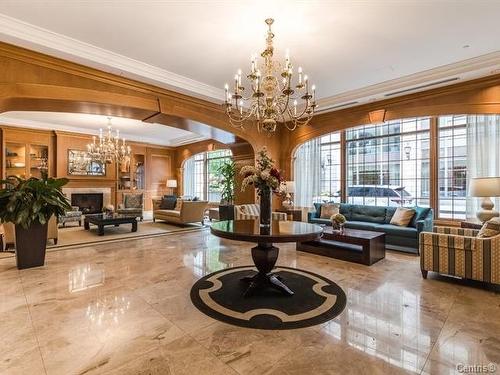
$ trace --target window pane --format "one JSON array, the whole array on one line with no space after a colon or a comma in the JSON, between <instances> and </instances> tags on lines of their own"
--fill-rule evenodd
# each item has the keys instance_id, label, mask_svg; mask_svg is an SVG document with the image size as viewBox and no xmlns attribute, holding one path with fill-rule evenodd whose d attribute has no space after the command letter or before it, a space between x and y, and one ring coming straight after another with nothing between
<instances>
[{"instance_id":1,"label":"window pane","mask_svg":"<svg viewBox=\"0 0 500 375\"><path fill-rule=\"evenodd\" d=\"M429 138L430 118L410 118L402 120L394 120L383 124L360 127L348 131L346 148L347 156L347 167L348 202L371 205L394 206L404 205L411 206L422 203L428 207L429 187Z\"/></svg>"},{"instance_id":2,"label":"window pane","mask_svg":"<svg viewBox=\"0 0 500 375\"><path fill-rule=\"evenodd\" d=\"M466 193L466 179L467 175L466 166L467 149L466 128L466 116L462 115L455 116L441 116L438 120L439 127L438 131L439 153L438 187L439 197L438 217L448 219L465 219L466 205L465 199Z\"/></svg>"}]
</instances>

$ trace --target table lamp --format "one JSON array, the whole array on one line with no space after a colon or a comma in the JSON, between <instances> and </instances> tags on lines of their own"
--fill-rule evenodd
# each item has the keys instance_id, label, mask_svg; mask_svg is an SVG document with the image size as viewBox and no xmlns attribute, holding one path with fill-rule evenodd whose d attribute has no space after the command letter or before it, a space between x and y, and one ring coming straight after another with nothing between
<instances>
[{"instance_id":1,"label":"table lamp","mask_svg":"<svg viewBox=\"0 0 500 375\"><path fill-rule=\"evenodd\" d=\"M470 182L469 189L469 195L473 197L481 197L481 209L476 214L477 218L483 223L491 219L491 218L499 216L499 211L493 210L494 204L490 197L496 197L500 196L500 177L481 177L479 178L472 178Z\"/></svg>"},{"instance_id":2,"label":"table lamp","mask_svg":"<svg viewBox=\"0 0 500 375\"><path fill-rule=\"evenodd\" d=\"M285 184L285 189L286 193L285 198L282 203L283 207L285 207L289 208L293 206L293 202L291 198L292 198L292 194L295 193L295 188L294 181L286 181Z\"/></svg>"},{"instance_id":3,"label":"table lamp","mask_svg":"<svg viewBox=\"0 0 500 375\"><path fill-rule=\"evenodd\" d=\"M166 186L171 189L173 195L173 193L175 188L177 188L177 180L173 179L169 180L167 180Z\"/></svg>"}]
</instances>

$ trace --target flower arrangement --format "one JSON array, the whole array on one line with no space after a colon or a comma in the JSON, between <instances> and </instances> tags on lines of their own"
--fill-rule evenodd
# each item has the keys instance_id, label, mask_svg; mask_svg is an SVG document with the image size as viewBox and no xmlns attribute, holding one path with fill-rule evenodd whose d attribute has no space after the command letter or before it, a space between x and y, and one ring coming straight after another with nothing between
<instances>
[{"instance_id":1,"label":"flower arrangement","mask_svg":"<svg viewBox=\"0 0 500 375\"><path fill-rule=\"evenodd\" d=\"M331 219L333 229L336 229L341 231L342 232L343 232L345 221L346 223L346 217L343 215L339 213L338 214L332 215L330 219Z\"/></svg>"},{"instance_id":2,"label":"flower arrangement","mask_svg":"<svg viewBox=\"0 0 500 375\"><path fill-rule=\"evenodd\" d=\"M253 186L257 191L260 196L265 193L271 192L278 193L280 186L284 181L284 180L279 171L274 165L274 160L268 156L265 146L258 154L257 160L255 166L245 166L240 170L240 174L245 177L242 182L241 189L243 192L249 186Z\"/></svg>"}]
</instances>

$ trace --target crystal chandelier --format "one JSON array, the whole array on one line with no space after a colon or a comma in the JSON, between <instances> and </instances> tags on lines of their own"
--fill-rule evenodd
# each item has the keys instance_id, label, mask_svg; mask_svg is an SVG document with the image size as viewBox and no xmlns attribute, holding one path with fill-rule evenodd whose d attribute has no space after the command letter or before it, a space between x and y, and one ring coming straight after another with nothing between
<instances>
[{"instance_id":1,"label":"crystal chandelier","mask_svg":"<svg viewBox=\"0 0 500 375\"><path fill-rule=\"evenodd\" d=\"M95 136L93 136L93 142L87 145L87 152L90 159L104 164L110 164L113 162L120 163L130 158L131 150L130 146L125 144L127 143L123 137L120 145L119 130L116 130L114 137L111 125L111 117L108 117L108 127L107 134L103 136L103 130L99 128L99 138L97 142Z\"/></svg>"},{"instance_id":2,"label":"crystal chandelier","mask_svg":"<svg viewBox=\"0 0 500 375\"><path fill-rule=\"evenodd\" d=\"M234 88L230 93L229 84L225 84L225 99L224 106L231 124L236 127L242 128L246 121L255 121L258 131L264 131L270 134L276 131L277 122L281 122L291 131L295 130L298 126L305 125L310 121L317 107L315 99L315 86L309 87L308 77L303 72L301 66L297 70L297 76L296 84L292 83L292 78L294 74L290 58L287 52L284 64L273 60L273 41L274 35L271 29L274 20L270 18L265 20L268 27L266 42L266 48L261 54L263 60L260 64L253 55L251 62L251 71L247 76L250 86L248 97L243 96L246 89L242 84L242 73L239 69L234 78ZM298 105L298 100L301 100L301 106Z\"/></svg>"}]
</instances>

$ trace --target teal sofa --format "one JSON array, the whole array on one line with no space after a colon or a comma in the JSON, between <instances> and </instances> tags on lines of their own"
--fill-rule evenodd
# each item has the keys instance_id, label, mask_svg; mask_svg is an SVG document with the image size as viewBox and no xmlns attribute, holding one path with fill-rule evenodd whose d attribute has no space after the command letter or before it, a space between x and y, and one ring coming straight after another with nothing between
<instances>
[{"instance_id":1,"label":"teal sofa","mask_svg":"<svg viewBox=\"0 0 500 375\"><path fill-rule=\"evenodd\" d=\"M386 233L386 248L401 251L418 254L419 244L419 234L423 231L428 231L432 232L433 224L433 209L424 207L407 207L413 208L416 212L410 223L407 227L403 227L390 224L391 219L398 207L370 206L340 203L340 213L346 217L347 221L345 227L350 228L382 232ZM315 211L308 213L308 221L311 223L331 225L331 220L320 218L321 203L314 203Z\"/></svg>"}]
</instances>

